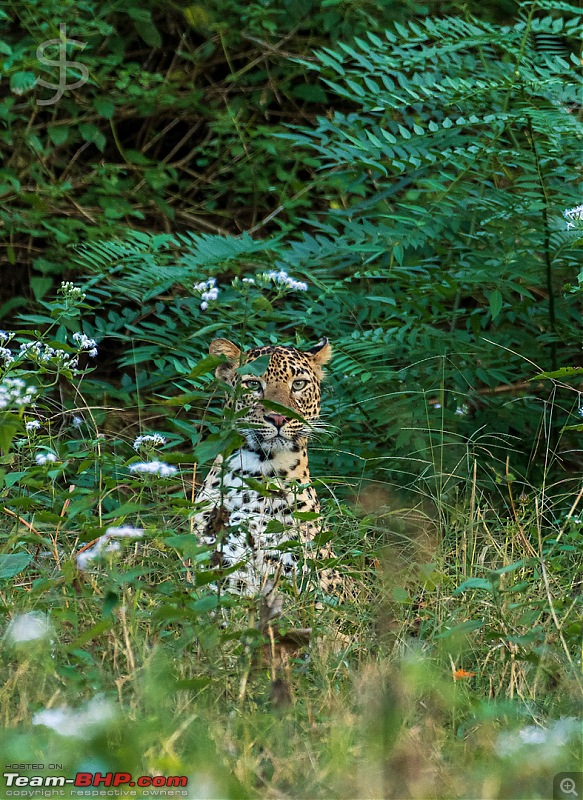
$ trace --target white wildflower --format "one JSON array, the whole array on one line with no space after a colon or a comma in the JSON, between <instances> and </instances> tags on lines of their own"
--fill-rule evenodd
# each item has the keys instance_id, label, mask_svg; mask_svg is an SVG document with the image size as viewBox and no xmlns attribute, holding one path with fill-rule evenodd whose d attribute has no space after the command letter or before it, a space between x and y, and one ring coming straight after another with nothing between
<instances>
[{"instance_id":1,"label":"white wildflower","mask_svg":"<svg viewBox=\"0 0 583 800\"><path fill-rule=\"evenodd\" d=\"M155 460L157 461L145 462L137 462L130 465L129 469L131 473L159 475L161 477L171 477L177 473L177 469L174 467L165 463Z\"/></svg>"},{"instance_id":2,"label":"white wildflower","mask_svg":"<svg viewBox=\"0 0 583 800\"><path fill-rule=\"evenodd\" d=\"M14 360L14 356L12 355L12 351L8 348L0 347L0 357L3 361L5 367L9 366Z\"/></svg>"},{"instance_id":3,"label":"white wildflower","mask_svg":"<svg viewBox=\"0 0 583 800\"><path fill-rule=\"evenodd\" d=\"M145 434L137 437L132 445L136 451L143 447L147 449L164 445L166 441L165 437L159 434Z\"/></svg>"},{"instance_id":4,"label":"white wildflower","mask_svg":"<svg viewBox=\"0 0 583 800\"><path fill-rule=\"evenodd\" d=\"M116 711L112 703L101 697L95 697L84 706L75 709L65 706L40 711L32 716L32 725L40 725L50 728L62 736L72 738L88 739L113 720L116 715Z\"/></svg>"},{"instance_id":5,"label":"white wildflower","mask_svg":"<svg viewBox=\"0 0 583 800\"><path fill-rule=\"evenodd\" d=\"M11 337L11 335L5 331L4 330L0 330L0 345L4 345Z\"/></svg>"},{"instance_id":6,"label":"white wildflower","mask_svg":"<svg viewBox=\"0 0 583 800\"><path fill-rule=\"evenodd\" d=\"M566 209L563 214L567 221L567 229L581 228L581 224L576 223L583 223L583 204L571 209Z\"/></svg>"},{"instance_id":7,"label":"white wildflower","mask_svg":"<svg viewBox=\"0 0 583 800\"><path fill-rule=\"evenodd\" d=\"M518 751L522 754L530 754L539 761L552 761L557 757L562 747L568 744L570 740L580 732L580 722L573 717L563 717L554 721L547 728L533 725L525 726L517 731L503 732L497 738L496 749L499 755L512 758Z\"/></svg>"},{"instance_id":8,"label":"white wildflower","mask_svg":"<svg viewBox=\"0 0 583 800\"><path fill-rule=\"evenodd\" d=\"M527 726L518 731L518 736L520 741L526 744L543 744L547 741L548 735L548 731L542 728L533 725L531 726Z\"/></svg>"},{"instance_id":9,"label":"white wildflower","mask_svg":"<svg viewBox=\"0 0 583 800\"><path fill-rule=\"evenodd\" d=\"M14 643L28 642L41 639L45 639L49 637L51 632L51 627L47 615L40 612L28 612L20 614L16 614L9 622L6 632L6 637Z\"/></svg>"},{"instance_id":10,"label":"white wildflower","mask_svg":"<svg viewBox=\"0 0 583 800\"><path fill-rule=\"evenodd\" d=\"M28 386L22 378L17 378L5 377L0 383L0 409L4 409L10 407L23 407L32 403L35 397L37 391L35 387Z\"/></svg>"},{"instance_id":11,"label":"white wildflower","mask_svg":"<svg viewBox=\"0 0 583 800\"><path fill-rule=\"evenodd\" d=\"M77 554L76 559L79 569L86 570L92 561L99 556L121 551L121 546L119 542L112 540L106 535L102 535L96 542L93 547L87 549Z\"/></svg>"},{"instance_id":12,"label":"white wildflower","mask_svg":"<svg viewBox=\"0 0 583 800\"><path fill-rule=\"evenodd\" d=\"M67 300L74 302L82 302L86 296L79 287L77 287L71 282L61 282L60 286L59 291Z\"/></svg>"},{"instance_id":13,"label":"white wildflower","mask_svg":"<svg viewBox=\"0 0 583 800\"><path fill-rule=\"evenodd\" d=\"M243 283L254 284L256 283L255 279L253 278L243 278L242 281Z\"/></svg>"},{"instance_id":14,"label":"white wildflower","mask_svg":"<svg viewBox=\"0 0 583 800\"><path fill-rule=\"evenodd\" d=\"M27 422L26 422L25 426L26 432L31 433L36 430L38 430L41 426L39 420L34 419L36 420L31 420Z\"/></svg>"},{"instance_id":15,"label":"white wildflower","mask_svg":"<svg viewBox=\"0 0 583 800\"><path fill-rule=\"evenodd\" d=\"M565 210L563 213L566 218L572 220L583 220L583 205L580 205L574 208Z\"/></svg>"},{"instance_id":16,"label":"white wildflower","mask_svg":"<svg viewBox=\"0 0 583 800\"><path fill-rule=\"evenodd\" d=\"M216 288L216 278L211 278L211 279L194 284L193 290L200 293Z\"/></svg>"},{"instance_id":17,"label":"white wildflower","mask_svg":"<svg viewBox=\"0 0 583 800\"><path fill-rule=\"evenodd\" d=\"M122 526L120 527L111 527L106 529L106 533L97 539L93 546L77 554L76 559L78 566L81 570L87 569L91 562L100 556L121 551L121 544L115 539L122 538L142 538L144 530L130 526Z\"/></svg>"},{"instance_id":18,"label":"white wildflower","mask_svg":"<svg viewBox=\"0 0 583 800\"><path fill-rule=\"evenodd\" d=\"M47 365L52 364L60 368L76 369L78 359L62 349L57 349L38 341L21 344L18 355L21 358L27 358L41 365Z\"/></svg>"},{"instance_id":19,"label":"white wildflower","mask_svg":"<svg viewBox=\"0 0 583 800\"><path fill-rule=\"evenodd\" d=\"M293 278L284 270L273 270L263 274L264 279L273 281L280 286L293 290L302 291L308 291L308 286L305 282L299 281Z\"/></svg>"},{"instance_id":20,"label":"white wildflower","mask_svg":"<svg viewBox=\"0 0 583 800\"><path fill-rule=\"evenodd\" d=\"M22 343L19 348L20 354L23 355L34 356L38 357L43 349L43 345L40 341L30 342Z\"/></svg>"},{"instance_id":21,"label":"white wildflower","mask_svg":"<svg viewBox=\"0 0 583 800\"><path fill-rule=\"evenodd\" d=\"M78 415L74 415L72 419L72 426L78 429L82 426L84 421L82 417Z\"/></svg>"},{"instance_id":22,"label":"white wildflower","mask_svg":"<svg viewBox=\"0 0 583 800\"><path fill-rule=\"evenodd\" d=\"M209 302L210 302L218 299L219 289L216 285L216 278L211 278L210 280L198 282L194 285L193 290L201 294L201 302L200 307L204 312L208 307Z\"/></svg>"},{"instance_id":23,"label":"white wildflower","mask_svg":"<svg viewBox=\"0 0 583 800\"><path fill-rule=\"evenodd\" d=\"M54 453L49 451L45 453L39 452L35 457L36 465L43 466L48 463L53 463L57 461L57 457Z\"/></svg>"},{"instance_id":24,"label":"white wildflower","mask_svg":"<svg viewBox=\"0 0 583 800\"><path fill-rule=\"evenodd\" d=\"M215 776L209 771L198 771L188 776L188 786L196 786L196 792L197 800L214 800L225 795L224 787L218 782Z\"/></svg>"},{"instance_id":25,"label":"white wildflower","mask_svg":"<svg viewBox=\"0 0 583 800\"><path fill-rule=\"evenodd\" d=\"M144 530L140 528L136 528L132 526L122 526L118 527L107 527L105 536L109 537L132 538L140 538L144 535Z\"/></svg>"},{"instance_id":26,"label":"white wildflower","mask_svg":"<svg viewBox=\"0 0 583 800\"><path fill-rule=\"evenodd\" d=\"M433 406L433 408L438 410L442 407L440 403L435 403Z\"/></svg>"},{"instance_id":27,"label":"white wildflower","mask_svg":"<svg viewBox=\"0 0 583 800\"><path fill-rule=\"evenodd\" d=\"M88 351L88 355L91 357L97 357L97 342L91 338L82 333L77 332L72 335L73 341L79 350Z\"/></svg>"}]
</instances>

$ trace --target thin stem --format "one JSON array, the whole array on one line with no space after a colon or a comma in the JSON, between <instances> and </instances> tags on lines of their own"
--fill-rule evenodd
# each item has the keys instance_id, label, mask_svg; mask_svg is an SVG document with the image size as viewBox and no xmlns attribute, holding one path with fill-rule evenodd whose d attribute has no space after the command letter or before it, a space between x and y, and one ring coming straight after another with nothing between
<instances>
[{"instance_id":1,"label":"thin stem","mask_svg":"<svg viewBox=\"0 0 583 800\"><path fill-rule=\"evenodd\" d=\"M543 241L543 252L545 264L546 282L548 297L548 307L549 327L553 337L551 344L551 367L554 371L558 368L557 361L557 344L554 336L556 332L556 321L555 296L552 277L552 260L550 246L550 232L548 216L548 196L535 138L535 134L530 116L527 116L529 138L532 150L543 201L542 214L544 236Z\"/></svg>"}]
</instances>

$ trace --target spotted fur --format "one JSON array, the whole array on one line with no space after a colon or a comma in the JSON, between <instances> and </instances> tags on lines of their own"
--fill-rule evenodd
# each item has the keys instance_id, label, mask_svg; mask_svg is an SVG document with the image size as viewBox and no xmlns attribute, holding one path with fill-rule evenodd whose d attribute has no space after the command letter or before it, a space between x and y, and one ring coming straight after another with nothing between
<instances>
[{"instance_id":1,"label":"spotted fur","mask_svg":"<svg viewBox=\"0 0 583 800\"><path fill-rule=\"evenodd\" d=\"M331 346L325 338L310 351L300 351L293 347L275 346L253 348L244 354L229 340L217 339L211 343L210 354L225 356L226 361L217 368L217 377L234 387L234 410L239 413L237 427L245 440L243 445L225 460L219 455L196 498L203 505L195 520L197 532L203 542L216 547L217 560L225 569L236 564L240 565L228 578L229 591L254 596L276 572L303 588L308 571L307 559L315 556L328 557L333 554L328 550L315 551L311 543L319 531L318 520L299 520L294 516L296 512L320 512L319 500L310 478L307 447L310 434L320 414L320 387L324 366L331 357ZM248 364L263 356L269 356L268 367L262 375L240 374L236 369L242 364ZM320 577L327 592L334 591L336 581L329 570Z\"/></svg>"}]
</instances>

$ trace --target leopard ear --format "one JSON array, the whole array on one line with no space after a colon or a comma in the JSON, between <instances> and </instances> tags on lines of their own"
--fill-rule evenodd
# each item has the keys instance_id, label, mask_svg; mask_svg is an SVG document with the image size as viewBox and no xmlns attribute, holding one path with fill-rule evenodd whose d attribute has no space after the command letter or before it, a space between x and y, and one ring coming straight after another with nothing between
<instances>
[{"instance_id":1,"label":"leopard ear","mask_svg":"<svg viewBox=\"0 0 583 800\"><path fill-rule=\"evenodd\" d=\"M235 344L228 340L223 338L219 338L212 341L209 347L209 353L214 356L224 355L230 364L238 366L241 358L241 350Z\"/></svg>"},{"instance_id":2,"label":"leopard ear","mask_svg":"<svg viewBox=\"0 0 583 800\"><path fill-rule=\"evenodd\" d=\"M307 353L314 364L319 367L323 366L332 358L332 347L328 339L324 336L316 346L308 350Z\"/></svg>"},{"instance_id":3,"label":"leopard ear","mask_svg":"<svg viewBox=\"0 0 583 800\"><path fill-rule=\"evenodd\" d=\"M219 364L215 373L216 377L227 382L232 382L236 368L240 366L242 354L239 347L227 339L220 338L212 341L209 347L209 353L214 356L224 355L228 359L226 363Z\"/></svg>"}]
</instances>

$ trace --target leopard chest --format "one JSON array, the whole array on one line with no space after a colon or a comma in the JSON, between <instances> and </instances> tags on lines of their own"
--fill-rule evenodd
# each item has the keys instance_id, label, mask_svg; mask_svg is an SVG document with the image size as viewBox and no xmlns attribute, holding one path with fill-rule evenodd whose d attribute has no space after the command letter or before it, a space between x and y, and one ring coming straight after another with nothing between
<instances>
[{"instance_id":1,"label":"leopard chest","mask_svg":"<svg viewBox=\"0 0 583 800\"><path fill-rule=\"evenodd\" d=\"M198 521L202 530L204 542L215 546L222 565L227 568L239 565L228 577L229 589L239 594L256 594L266 580L281 569L283 575L291 578L307 571L306 558L311 547L305 547L318 532L318 520L313 518L306 520L300 512L319 512L318 498L310 480L306 459L299 459L296 450L270 459L252 451L242 450L233 454L226 462L218 461L209 474L199 498L206 502L206 508L199 512Z\"/></svg>"},{"instance_id":2,"label":"leopard chest","mask_svg":"<svg viewBox=\"0 0 583 800\"><path fill-rule=\"evenodd\" d=\"M267 482L264 488L260 491L250 487L245 477L235 473L228 473L225 477L224 485L223 506L228 529L246 534L247 546L265 549L278 546L285 541L298 539L305 541L312 538L311 529L313 527L297 516L297 512L318 512L318 501L313 487L295 484L291 487L283 476Z\"/></svg>"},{"instance_id":3,"label":"leopard chest","mask_svg":"<svg viewBox=\"0 0 583 800\"><path fill-rule=\"evenodd\" d=\"M225 491L222 504L225 529L220 547L222 564L227 567L237 563L241 566L229 579L232 589L241 594L253 594L260 590L264 581L278 569L288 578L305 571L305 555L302 547L286 544L296 541L304 544L312 539L316 532L314 521L297 519L296 511L318 511L317 497L311 486L289 488L283 484L276 488L272 482L269 489L256 490L249 487L243 477L233 473L225 475Z\"/></svg>"}]
</instances>

